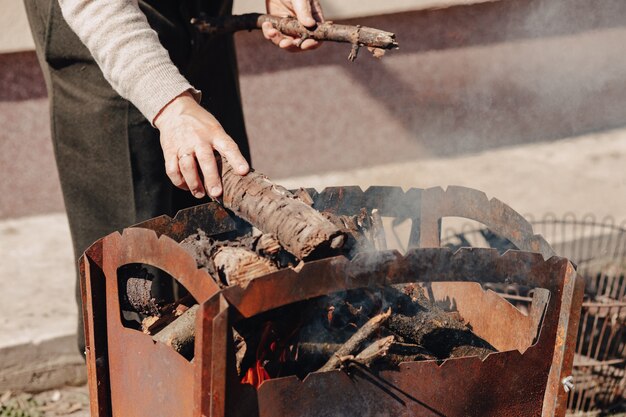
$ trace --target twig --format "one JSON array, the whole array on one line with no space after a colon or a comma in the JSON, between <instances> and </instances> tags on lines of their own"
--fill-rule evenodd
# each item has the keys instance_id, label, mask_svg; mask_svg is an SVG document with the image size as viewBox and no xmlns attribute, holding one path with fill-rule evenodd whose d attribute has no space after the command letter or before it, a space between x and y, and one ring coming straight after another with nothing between
<instances>
[{"instance_id":1,"label":"twig","mask_svg":"<svg viewBox=\"0 0 626 417\"><path fill-rule=\"evenodd\" d=\"M250 13L251 14L234 15L230 16L193 18L191 22L200 32L211 35L225 34L245 30L261 29L263 23L268 22L283 34L302 39L314 39L320 41L329 41L353 44L349 59L355 60L359 49L362 45L372 49L372 53L379 58L384 50L398 49L398 45L395 34L377 29L368 27L336 24L330 21L320 23L313 29L309 29L302 25L295 17L280 17L266 14Z\"/></svg>"},{"instance_id":2,"label":"twig","mask_svg":"<svg viewBox=\"0 0 626 417\"><path fill-rule=\"evenodd\" d=\"M383 357L387 355L387 352L394 342L395 338L394 336L387 336L372 343L363 350L354 358L347 360L348 364L353 363L359 364L364 366L368 366L376 360Z\"/></svg>"},{"instance_id":3,"label":"twig","mask_svg":"<svg viewBox=\"0 0 626 417\"><path fill-rule=\"evenodd\" d=\"M360 328L347 342L343 344L327 362L327 363L318 370L321 372L326 372L337 368L344 362L346 357L353 354L366 340L384 324L391 315L391 309L388 309L387 312L382 313L373 317Z\"/></svg>"}]
</instances>

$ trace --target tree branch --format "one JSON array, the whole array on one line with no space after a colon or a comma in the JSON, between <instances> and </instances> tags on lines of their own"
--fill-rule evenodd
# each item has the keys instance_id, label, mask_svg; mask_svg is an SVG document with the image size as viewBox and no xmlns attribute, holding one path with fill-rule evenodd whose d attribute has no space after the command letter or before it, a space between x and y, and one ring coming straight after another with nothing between
<instances>
[{"instance_id":1,"label":"tree branch","mask_svg":"<svg viewBox=\"0 0 626 417\"><path fill-rule=\"evenodd\" d=\"M395 34L374 28L339 24L328 21L319 24L312 30L305 27L294 17L281 17L265 14L252 13L247 14L205 18L194 18L191 23L202 33L213 35L225 34L245 30L261 29L263 22L269 22L275 28L285 35L303 39L314 39L320 41L329 41L353 44L350 60L355 60L359 47L364 46L372 49L374 56L380 57L385 50L397 49L398 45Z\"/></svg>"}]
</instances>

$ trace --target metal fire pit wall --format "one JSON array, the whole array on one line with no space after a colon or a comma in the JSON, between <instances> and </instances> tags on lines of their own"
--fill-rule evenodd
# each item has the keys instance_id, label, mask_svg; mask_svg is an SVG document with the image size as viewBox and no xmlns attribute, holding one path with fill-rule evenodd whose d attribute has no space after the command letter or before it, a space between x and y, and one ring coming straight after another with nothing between
<instances>
[{"instance_id":1,"label":"metal fire pit wall","mask_svg":"<svg viewBox=\"0 0 626 417\"><path fill-rule=\"evenodd\" d=\"M556 257L542 237L533 235L531 226L508 206L477 191L458 187L407 190L380 186L363 191L354 187L339 187L313 193L316 208L342 214L356 214L362 207L379 209L381 216L413 220L408 252L404 256L392 251L361 255L351 261L340 256L307 263L299 272L284 270L254 280L245 290L236 286L221 291L208 274L196 268L195 261L176 243L199 228L214 235L246 226L215 203L181 211L174 219L160 217L101 239L88 249L81 261L81 277L87 348L87 361L93 417L232 416L564 416L566 395L561 381L570 374L584 284L566 259ZM231 326L239 320L301 300L348 289L383 286L406 282L421 282L435 300L453 304L478 334L499 350L482 361L476 357L402 363L399 368L374 374L363 370L312 373L302 381L292 376L265 381L258 389L240 383L236 373ZM153 342L150 336L123 326L120 314L117 268L130 263L149 264L167 272L188 289L200 305L196 328L195 356L191 363L165 345ZM503 255L489 249L461 249L455 253L439 247L441 217L464 217L479 221L524 249L538 253L511 251ZM522 314L494 293L481 289L482 282L512 283L537 287L528 316Z\"/></svg>"}]
</instances>

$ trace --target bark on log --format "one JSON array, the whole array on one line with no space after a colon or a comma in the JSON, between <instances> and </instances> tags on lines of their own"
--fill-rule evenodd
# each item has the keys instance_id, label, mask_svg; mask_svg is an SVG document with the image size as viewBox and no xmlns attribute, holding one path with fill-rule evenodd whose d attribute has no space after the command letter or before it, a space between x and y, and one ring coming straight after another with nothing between
<instances>
[{"instance_id":1,"label":"bark on log","mask_svg":"<svg viewBox=\"0 0 626 417\"><path fill-rule=\"evenodd\" d=\"M125 288L125 299L123 299L122 308L129 311L135 311L141 314L153 316L160 316L161 312L160 311L163 306L152 296L151 288L152 286L152 280L144 277L130 277L126 279Z\"/></svg>"},{"instance_id":2,"label":"bark on log","mask_svg":"<svg viewBox=\"0 0 626 417\"><path fill-rule=\"evenodd\" d=\"M310 342L300 342L297 346L297 360L308 361L312 359L312 358L317 359L322 358L326 361L343 345L336 343Z\"/></svg>"},{"instance_id":3,"label":"bark on log","mask_svg":"<svg viewBox=\"0 0 626 417\"><path fill-rule=\"evenodd\" d=\"M323 256L335 254L343 245L345 241L345 235L334 225L322 216L321 213L297 199L289 191L276 185L263 175L253 171L245 176L241 176L234 173L231 166L222 159L222 172L223 194L222 201L224 206L265 233L274 234L285 249L300 259L306 259L315 256Z\"/></svg>"},{"instance_id":4,"label":"bark on log","mask_svg":"<svg viewBox=\"0 0 626 417\"><path fill-rule=\"evenodd\" d=\"M463 346L464 350L458 350L459 354L466 354L472 356L484 356L486 351L492 352L496 350L487 342L473 333L470 328L461 318L457 312L449 312L442 309L426 297L422 288L414 284L405 284L405 285L386 287L385 292L385 297L395 308L395 314L387 321L386 326L392 334L397 335L403 342L418 345L441 359L450 358L453 351Z\"/></svg>"},{"instance_id":5,"label":"bark on log","mask_svg":"<svg viewBox=\"0 0 626 417\"><path fill-rule=\"evenodd\" d=\"M363 46L373 49L373 55L379 58L384 50L397 49L398 45L395 34L377 29L367 27L336 24L330 21L320 23L313 29L309 29L302 25L295 17L281 17L264 14L252 13L240 15L192 19L192 23L200 32L212 35L225 34L245 30L261 29L263 23L268 22L283 34L304 40L309 38L321 41L329 41L353 44L353 50L350 57L352 61L356 58L358 47Z\"/></svg>"},{"instance_id":6,"label":"bark on log","mask_svg":"<svg viewBox=\"0 0 626 417\"><path fill-rule=\"evenodd\" d=\"M345 343L335 353L319 371L323 372L332 370L338 368L342 362L342 358L352 354L373 334L388 320L391 315L391 308L388 311L375 316L367 322Z\"/></svg>"},{"instance_id":7,"label":"bark on log","mask_svg":"<svg viewBox=\"0 0 626 417\"><path fill-rule=\"evenodd\" d=\"M179 317L151 338L156 342L163 343L171 347L176 351L186 356L193 352L193 346L195 338L196 317L200 306L196 304L189 309Z\"/></svg>"}]
</instances>

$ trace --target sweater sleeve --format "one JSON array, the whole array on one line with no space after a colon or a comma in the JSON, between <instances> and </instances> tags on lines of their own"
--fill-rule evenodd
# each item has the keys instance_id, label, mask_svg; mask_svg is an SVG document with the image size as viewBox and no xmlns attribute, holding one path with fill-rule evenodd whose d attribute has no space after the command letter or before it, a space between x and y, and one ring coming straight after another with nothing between
<instances>
[{"instance_id":1,"label":"sweater sleeve","mask_svg":"<svg viewBox=\"0 0 626 417\"><path fill-rule=\"evenodd\" d=\"M155 31L150 27L146 17L139 8L137 0L59 0L63 15L69 25L89 50L105 76L116 92L134 104L151 123L163 107L180 94L189 89L197 100L200 95L181 74L171 60L167 51L161 44Z\"/></svg>"}]
</instances>

